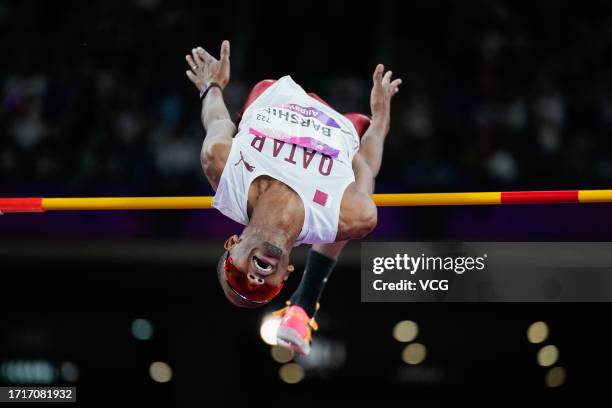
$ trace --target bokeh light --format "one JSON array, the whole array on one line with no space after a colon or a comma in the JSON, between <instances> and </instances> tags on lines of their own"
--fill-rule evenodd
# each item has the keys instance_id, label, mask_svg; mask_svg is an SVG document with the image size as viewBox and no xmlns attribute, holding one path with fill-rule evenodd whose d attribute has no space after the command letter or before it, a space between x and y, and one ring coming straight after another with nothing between
<instances>
[{"instance_id":1,"label":"bokeh light","mask_svg":"<svg viewBox=\"0 0 612 408\"><path fill-rule=\"evenodd\" d=\"M553 345L546 345L540 349L537 355L537 360L539 365L547 367L554 365L558 361L559 355L559 351L557 347Z\"/></svg>"},{"instance_id":2,"label":"bokeh light","mask_svg":"<svg viewBox=\"0 0 612 408\"><path fill-rule=\"evenodd\" d=\"M393 336L397 341L402 342L411 342L417 337L418 333L418 325L415 321L405 320L397 323L394 327L393 332Z\"/></svg>"},{"instance_id":3,"label":"bokeh light","mask_svg":"<svg viewBox=\"0 0 612 408\"><path fill-rule=\"evenodd\" d=\"M148 319L138 318L133 321L131 325L131 330L132 334L136 339L143 340L150 340L153 336L154 330L153 325Z\"/></svg>"},{"instance_id":4,"label":"bokeh light","mask_svg":"<svg viewBox=\"0 0 612 408\"><path fill-rule=\"evenodd\" d=\"M541 321L533 322L529 327L527 331L527 337L529 342L535 344L544 342L548 338L549 334L549 327L545 322Z\"/></svg>"},{"instance_id":5,"label":"bokeh light","mask_svg":"<svg viewBox=\"0 0 612 408\"><path fill-rule=\"evenodd\" d=\"M173 374L171 367L167 363L159 361L156 361L151 364L149 369L149 373L152 379L157 382L161 383L165 383L171 381Z\"/></svg>"},{"instance_id":6,"label":"bokeh light","mask_svg":"<svg viewBox=\"0 0 612 408\"><path fill-rule=\"evenodd\" d=\"M279 375L282 381L289 384L294 384L302 381L305 375L303 368L299 364L295 363L288 363L280 367L279 371Z\"/></svg>"},{"instance_id":7,"label":"bokeh light","mask_svg":"<svg viewBox=\"0 0 612 408\"><path fill-rule=\"evenodd\" d=\"M565 383L567 377L566 370L562 367L554 367L549 370L546 374L545 379L545 383L547 387L554 388L559 387Z\"/></svg>"},{"instance_id":8,"label":"bokeh light","mask_svg":"<svg viewBox=\"0 0 612 408\"><path fill-rule=\"evenodd\" d=\"M419 343L411 343L404 348L402 352L402 360L407 364L415 365L420 363L424 361L427 355L427 349L423 344Z\"/></svg>"},{"instance_id":9,"label":"bokeh light","mask_svg":"<svg viewBox=\"0 0 612 408\"><path fill-rule=\"evenodd\" d=\"M260 328L260 335L264 342L270 345L276 345L277 341L276 336L281 319L268 314L263 319Z\"/></svg>"},{"instance_id":10,"label":"bokeh light","mask_svg":"<svg viewBox=\"0 0 612 408\"><path fill-rule=\"evenodd\" d=\"M274 360L275 361L279 363L286 363L292 360L294 356L293 352L290 350L284 347L277 345L276 345L271 348L271 355Z\"/></svg>"}]
</instances>

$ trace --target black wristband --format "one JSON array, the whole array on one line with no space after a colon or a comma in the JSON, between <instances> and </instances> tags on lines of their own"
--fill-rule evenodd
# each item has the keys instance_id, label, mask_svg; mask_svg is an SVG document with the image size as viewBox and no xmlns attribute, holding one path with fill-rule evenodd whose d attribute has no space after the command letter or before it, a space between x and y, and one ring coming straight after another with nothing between
<instances>
[{"instance_id":1,"label":"black wristband","mask_svg":"<svg viewBox=\"0 0 612 408\"><path fill-rule=\"evenodd\" d=\"M207 84L206 88L200 95L200 100L203 101L209 91L214 87L216 87L222 90L221 86L216 82L209 82L211 83Z\"/></svg>"}]
</instances>

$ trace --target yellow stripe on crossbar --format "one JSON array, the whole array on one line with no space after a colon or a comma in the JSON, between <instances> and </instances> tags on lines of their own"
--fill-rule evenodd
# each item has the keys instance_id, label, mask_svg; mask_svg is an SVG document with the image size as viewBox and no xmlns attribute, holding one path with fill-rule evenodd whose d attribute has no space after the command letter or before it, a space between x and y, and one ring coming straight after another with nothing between
<instances>
[{"instance_id":1,"label":"yellow stripe on crossbar","mask_svg":"<svg viewBox=\"0 0 612 408\"><path fill-rule=\"evenodd\" d=\"M468 192L466 193L422 193L400 194L374 194L373 199L377 206L430 206L453 205L482 205L501 204L501 192Z\"/></svg>"},{"instance_id":2,"label":"yellow stripe on crossbar","mask_svg":"<svg viewBox=\"0 0 612 408\"><path fill-rule=\"evenodd\" d=\"M612 190L579 190L578 195L578 201L582 203L598 203L612 202Z\"/></svg>"},{"instance_id":3,"label":"yellow stripe on crossbar","mask_svg":"<svg viewBox=\"0 0 612 408\"><path fill-rule=\"evenodd\" d=\"M112 197L56 198L43 198L42 205L44 209L48 211L57 210L153 210L157 209L161 210L178 209L207 209L212 208L212 197L208 196L181 197Z\"/></svg>"}]
</instances>

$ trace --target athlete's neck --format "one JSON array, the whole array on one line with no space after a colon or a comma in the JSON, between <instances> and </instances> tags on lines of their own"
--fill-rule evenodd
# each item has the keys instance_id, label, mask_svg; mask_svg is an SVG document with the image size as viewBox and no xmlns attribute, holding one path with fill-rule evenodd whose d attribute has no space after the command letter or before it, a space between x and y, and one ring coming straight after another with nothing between
<instances>
[{"instance_id":1,"label":"athlete's neck","mask_svg":"<svg viewBox=\"0 0 612 408\"><path fill-rule=\"evenodd\" d=\"M257 233L257 235L270 242L283 247L287 250L291 250L301 231L304 221L304 207L301 199L297 193L279 181L266 177L259 177L250 185L247 209L249 219L249 223L245 229L250 232Z\"/></svg>"}]
</instances>

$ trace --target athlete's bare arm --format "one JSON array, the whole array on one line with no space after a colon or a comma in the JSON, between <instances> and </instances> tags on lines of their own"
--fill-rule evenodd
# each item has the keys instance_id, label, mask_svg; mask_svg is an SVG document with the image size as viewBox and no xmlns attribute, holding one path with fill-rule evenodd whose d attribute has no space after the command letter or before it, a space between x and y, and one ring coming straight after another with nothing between
<instances>
[{"instance_id":1,"label":"athlete's bare arm","mask_svg":"<svg viewBox=\"0 0 612 408\"><path fill-rule=\"evenodd\" d=\"M392 97L399 91L399 87L402 83L402 79L391 80L392 76L392 71L388 71L384 74L384 65L378 64L373 75L373 84L370 101L372 117L371 123L361 140L361 145L355 158L362 159L371 171L372 181L378 174L382 162L384 141L389 131L390 124L391 102ZM373 185L366 183L368 195L373 192ZM360 179L356 183L361 184Z\"/></svg>"},{"instance_id":2,"label":"athlete's bare arm","mask_svg":"<svg viewBox=\"0 0 612 408\"><path fill-rule=\"evenodd\" d=\"M222 89L214 87L209 90L202 104L201 119L206 132L206 136L201 151L201 164L204 172L212 187L216 191L224 167L231 147L232 139L236 132L236 127L232 121L223 99L222 90L229 83L230 75L230 45L228 41L223 41L220 52L221 56L220 60L215 59L207 51L200 47L192 49L192 54L185 57L190 69L185 73L201 93L212 82L218 83Z\"/></svg>"},{"instance_id":3,"label":"athlete's bare arm","mask_svg":"<svg viewBox=\"0 0 612 408\"><path fill-rule=\"evenodd\" d=\"M336 241L362 238L374 229L377 219L377 209L371 197L374 190L374 181L380 169L382 161L384 141L389 131L390 121L391 99L399 90L401 79L392 80L392 71L384 72L384 66L380 64L374 70L370 104L372 116L372 121L362 138L359 150L355 156L352 164L356 182L348 187L343 196L340 213L338 233ZM342 247L341 242L336 242L328 248L315 248L327 255L341 252Z\"/></svg>"}]
</instances>

